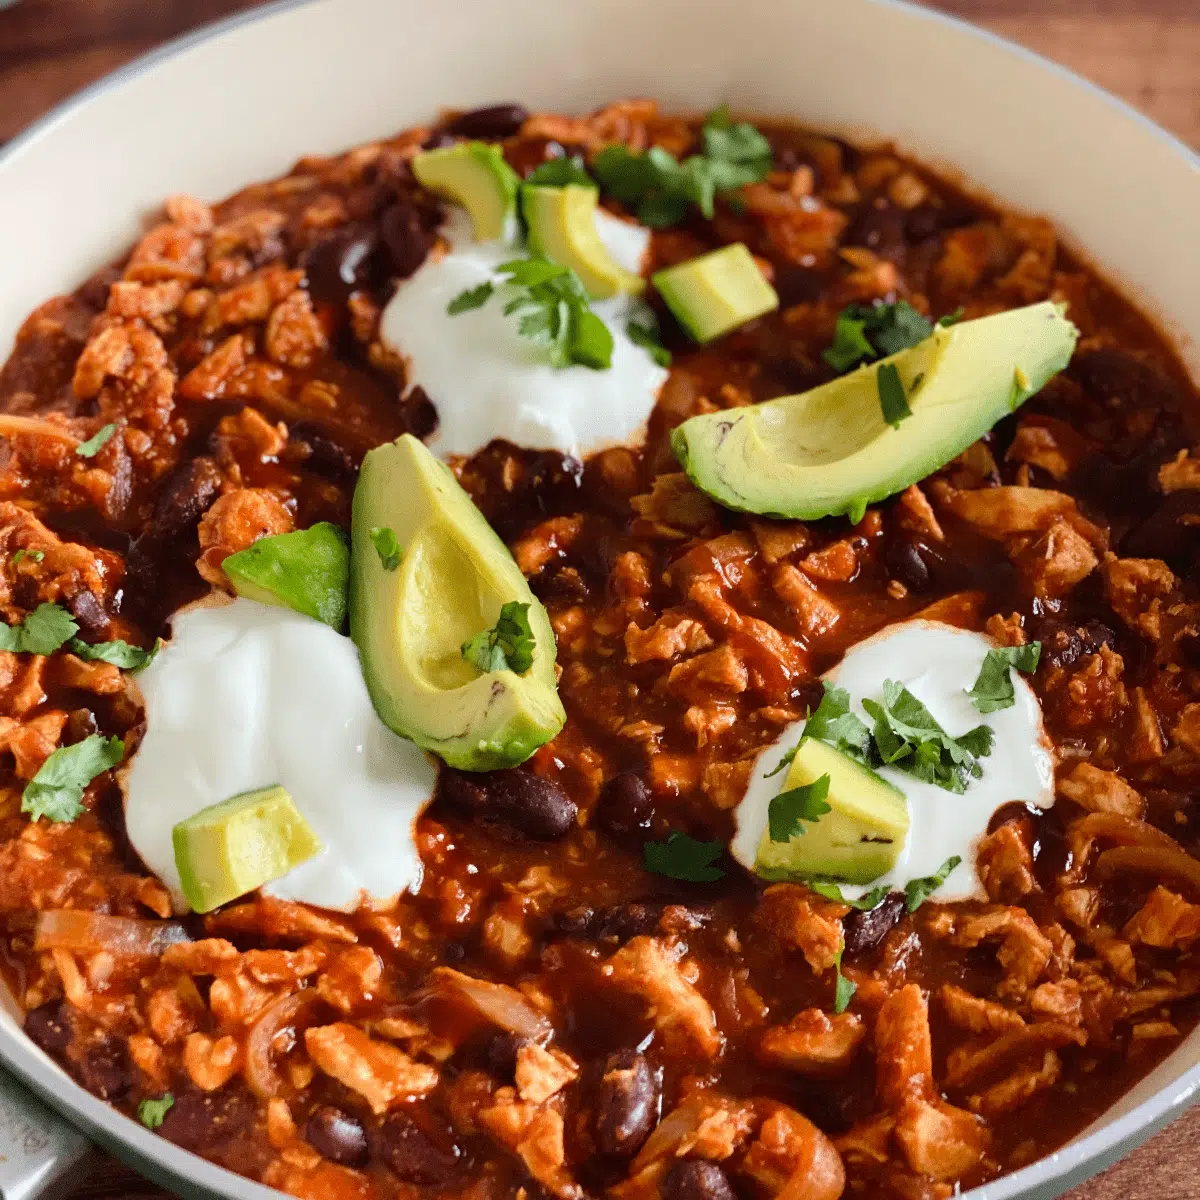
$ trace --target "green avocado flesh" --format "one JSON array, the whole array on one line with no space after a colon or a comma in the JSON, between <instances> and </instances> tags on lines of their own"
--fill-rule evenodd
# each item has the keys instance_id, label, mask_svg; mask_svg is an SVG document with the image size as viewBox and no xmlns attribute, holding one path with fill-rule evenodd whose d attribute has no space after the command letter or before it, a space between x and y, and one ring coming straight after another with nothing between
<instances>
[{"instance_id":1,"label":"green avocado flesh","mask_svg":"<svg viewBox=\"0 0 1200 1200\"><path fill-rule=\"evenodd\" d=\"M531 591L513 557L446 466L411 435L369 451L364 461L353 499L351 551L350 630L360 654L365 680L378 715L392 729L461 770L484 771L517 765L559 732L566 717L555 686L555 640L546 611ZM494 626L506 602L528 603L527 617L536 643L531 667L521 676L508 669L482 673L462 657L463 642ZM370 532L382 528L392 529L403 553L395 569L385 568Z\"/></svg>"},{"instance_id":2,"label":"green avocado flesh","mask_svg":"<svg viewBox=\"0 0 1200 1200\"><path fill-rule=\"evenodd\" d=\"M498 147L480 142L469 142L425 152L414 157L411 164L414 175L423 187L465 208L472 221L474 236L478 242L507 238L512 232L519 178L507 163Z\"/></svg>"},{"instance_id":3,"label":"green avocado flesh","mask_svg":"<svg viewBox=\"0 0 1200 1200\"><path fill-rule=\"evenodd\" d=\"M868 505L900 491L944 466L1040 389L1069 363L1079 334L1060 306L1046 302L947 327L940 326L922 343L807 392L741 408L694 417L673 430L672 450L695 486L727 508L789 518L812 519L845 514L858 522ZM883 419L877 374L886 363L897 371L912 413L895 428Z\"/></svg>"},{"instance_id":4,"label":"green avocado flesh","mask_svg":"<svg viewBox=\"0 0 1200 1200\"><path fill-rule=\"evenodd\" d=\"M561 187L523 185L521 189L522 212L528 227L528 242L530 251L572 268L592 298L603 299L622 293L641 294L646 282L639 276L626 271L615 262L599 236L596 223L598 193L596 188L573 184Z\"/></svg>"},{"instance_id":5,"label":"green avocado flesh","mask_svg":"<svg viewBox=\"0 0 1200 1200\"><path fill-rule=\"evenodd\" d=\"M173 827L174 854L184 896L195 913L206 913L284 875L322 850L322 843L297 809L290 794L279 785L248 792L211 806Z\"/></svg>"},{"instance_id":6,"label":"green avocado flesh","mask_svg":"<svg viewBox=\"0 0 1200 1200\"><path fill-rule=\"evenodd\" d=\"M812 739L802 739L781 791L814 783L824 775L829 775L829 788L825 798L831 809L814 823L804 823L803 833L784 842L772 842L769 829L765 829L756 854L755 871L762 877L774 880L811 878L817 876L855 883L869 883L892 869L902 851L909 826L909 815L905 795L863 764L826 743Z\"/></svg>"},{"instance_id":7,"label":"green avocado flesh","mask_svg":"<svg viewBox=\"0 0 1200 1200\"><path fill-rule=\"evenodd\" d=\"M340 632L345 624L349 573L349 551L343 531L332 523L322 522L303 530L264 538L224 559L222 567L239 595L261 603L289 608L323 622Z\"/></svg>"},{"instance_id":8,"label":"green avocado flesh","mask_svg":"<svg viewBox=\"0 0 1200 1200\"><path fill-rule=\"evenodd\" d=\"M753 319L778 308L778 296L755 262L747 247L741 243L735 243L657 272L651 277L654 285L678 321L696 342L706 343Z\"/></svg>"}]
</instances>

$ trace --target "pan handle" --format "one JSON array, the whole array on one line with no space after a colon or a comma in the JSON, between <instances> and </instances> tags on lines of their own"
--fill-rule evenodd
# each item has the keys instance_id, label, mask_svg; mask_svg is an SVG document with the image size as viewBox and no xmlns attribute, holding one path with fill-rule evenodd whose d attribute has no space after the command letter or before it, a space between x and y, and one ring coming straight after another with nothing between
<instances>
[{"instance_id":1,"label":"pan handle","mask_svg":"<svg viewBox=\"0 0 1200 1200\"><path fill-rule=\"evenodd\" d=\"M90 1166L91 1148L85 1137L30 1092L10 1074L0 1071L0 1200L32 1200L44 1196L59 1200L86 1177Z\"/></svg>"}]
</instances>

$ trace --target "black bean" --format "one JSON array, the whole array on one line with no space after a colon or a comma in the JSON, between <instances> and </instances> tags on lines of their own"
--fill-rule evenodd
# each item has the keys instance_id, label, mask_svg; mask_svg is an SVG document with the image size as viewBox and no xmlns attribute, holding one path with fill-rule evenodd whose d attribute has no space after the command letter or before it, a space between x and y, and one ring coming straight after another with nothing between
<instances>
[{"instance_id":1,"label":"black bean","mask_svg":"<svg viewBox=\"0 0 1200 1200\"><path fill-rule=\"evenodd\" d=\"M645 1056L631 1049L625 1049L609 1055L603 1065L595 1106L595 1131L597 1144L602 1153L628 1158L636 1153L657 1124L660 1110L660 1093L658 1075Z\"/></svg>"},{"instance_id":2,"label":"black bean","mask_svg":"<svg viewBox=\"0 0 1200 1200\"><path fill-rule=\"evenodd\" d=\"M313 1111L306 1125L306 1137L310 1144L325 1158L333 1162L352 1167L364 1166L368 1158L368 1143L363 1125L356 1118L333 1106L322 1106Z\"/></svg>"},{"instance_id":3,"label":"black bean","mask_svg":"<svg viewBox=\"0 0 1200 1200\"><path fill-rule=\"evenodd\" d=\"M459 137L489 140L506 138L517 133L529 116L528 110L518 103L507 103L469 110L458 115L444 125L444 132Z\"/></svg>"},{"instance_id":4,"label":"black bean","mask_svg":"<svg viewBox=\"0 0 1200 1200\"><path fill-rule=\"evenodd\" d=\"M824 288L824 282L820 273L811 268L789 263L775 265L774 287L779 297L781 306L786 308L797 304L815 302L820 296Z\"/></svg>"},{"instance_id":5,"label":"black bean","mask_svg":"<svg viewBox=\"0 0 1200 1200\"><path fill-rule=\"evenodd\" d=\"M1029 637L1042 643L1042 660L1058 667L1069 667L1083 656L1097 653L1102 645L1115 645L1116 637L1114 631L1098 620L1091 620L1079 625L1054 617L1034 617L1029 622Z\"/></svg>"},{"instance_id":6,"label":"black bean","mask_svg":"<svg viewBox=\"0 0 1200 1200\"><path fill-rule=\"evenodd\" d=\"M968 210L953 204L938 204L926 203L908 210L905 216L905 232L908 239L913 242L925 241L939 233L970 223L972 216Z\"/></svg>"},{"instance_id":7,"label":"black bean","mask_svg":"<svg viewBox=\"0 0 1200 1200\"><path fill-rule=\"evenodd\" d=\"M617 838L627 838L649 830L655 812L649 789L645 782L634 772L622 772L609 779L601 790L597 804L597 816L601 827Z\"/></svg>"},{"instance_id":8,"label":"black bean","mask_svg":"<svg viewBox=\"0 0 1200 1200\"><path fill-rule=\"evenodd\" d=\"M149 526L142 536L148 536L161 542L172 541L189 531L216 499L223 477L214 459L202 456L190 460L169 475L156 501Z\"/></svg>"},{"instance_id":9,"label":"black bean","mask_svg":"<svg viewBox=\"0 0 1200 1200\"><path fill-rule=\"evenodd\" d=\"M516 769L479 773L470 773L444 767L440 782L440 794L447 803L470 815L487 822L501 822L537 840L553 840L565 835L574 824L577 816L577 806L557 784L527 771Z\"/></svg>"},{"instance_id":10,"label":"black bean","mask_svg":"<svg viewBox=\"0 0 1200 1200\"><path fill-rule=\"evenodd\" d=\"M90 590L82 588L67 599L67 607L79 625L82 632L91 636L102 638L110 631L111 619L100 602Z\"/></svg>"},{"instance_id":11,"label":"black bean","mask_svg":"<svg viewBox=\"0 0 1200 1200\"><path fill-rule=\"evenodd\" d=\"M847 245L865 247L884 257L896 257L905 247L905 214L886 201L877 200L863 210L848 231L845 240Z\"/></svg>"},{"instance_id":12,"label":"black bean","mask_svg":"<svg viewBox=\"0 0 1200 1200\"><path fill-rule=\"evenodd\" d=\"M558 932L593 939L614 938L622 942L636 936L662 931L679 934L703 927L711 918L710 912L702 907L651 901L635 901L598 909L586 904L555 914L552 927Z\"/></svg>"},{"instance_id":13,"label":"black bean","mask_svg":"<svg viewBox=\"0 0 1200 1200\"><path fill-rule=\"evenodd\" d=\"M439 417L435 406L423 388L418 385L411 388L402 401L402 407L409 434L423 440L431 436L438 429Z\"/></svg>"},{"instance_id":14,"label":"black bean","mask_svg":"<svg viewBox=\"0 0 1200 1200\"><path fill-rule=\"evenodd\" d=\"M902 918L905 912L905 895L900 892L891 892L871 911L852 910L843 922L846 954L854 955L864 953L877 947Z\"/></svg>"},{"instance_id":15,"label":"black bean","mask_svg":"<svg viewBox=\"0 0 1200 1200\"><path fill-rule=\"evenodd\" d=\"M735 1195L723 1170L714 1163L701 1160L678 1162L667 1175L662 1191L662 1200L736 1200Z\"/></svg>"},{"instance_id":16,"label":"black bean","mask_svg":"<svg viewBox=\"0 0 1200 1200\"><path fill-rule=\"evenodd\" d=\"M380 1127L376 1139L376 1152L388 1168L403 1182L425 1185L443 1184L452 1179L455 1174L461 1152L453 1142L444 1147L439 1145L406 1114L396 1113L386 1119Z\"/></svg>"},{"instance_id":17,"label":"black bean","mask_svg":"<svg viewBox=\"0 0 1200 1200\"><path fill-rule=\"evenodd\" d=\"M489 1041L486 1054L486 1059L489 1072L497 1078L507 1083L512 1081L516 1065L518 1051L525 1045L530 1044L529 1038L510 1032L503 1032L495 1036Z\"/></svg>"},{"instance_id":18,"label":"black bean","mask_svg":"<svg viewBox=\"0 0 1200 1200\"><path fill-rule=\"evenodd\" d=\"M922 543L903 536L890 538L884 550L884 560L889 576L902 582L910 591L919 592L926 590L931 584L932 574L929 563L933 560L933 553Z\"/></svg>"},{"instance_id":19,"label":"black bean","mask_svg":"<svg viewBox=\"0 0 1200 1200\"><path fill-rule=\"evenodd\" d=\"M51 1056L60 1057L70 1045L72 1035L69 1009L65 1001L55 1000L46 1003L28 1012L25 1017L24 1031L34 1043Z\"/></svg>"},{"instance_id":20,"label":"black bean","mask_svg":"<svg viewBox=\"0 0 1200 1200\"><path fill-rule=\"evenodd\" d=\"M89 1091L105 1100L117 1099L129 1091L133 1083L133 1069L126 1044L121 1038L106 1036L87 1050L77 1065L77 1071L81 1084Z\"/></svg>"},{"instance_id":21,"label":"black bean","mask_svg":"<svg viewBox=\"0 0 1200 1200\"><path fill-rule=\"evenodd\" d=\"M1181 387L1154 368L1127 351L1111 347L1094 349L1074 356L1067 373L1089 393L1100 398L1122 400L1132 408L1151 406L1175 409L1182 395Z\"/></svg>"},{"instance_id":22,"label":"black bean","mask_svg":"<svg viewBox=\"0 0 1200 1200\"><path fill-rule=\"evenodd\" d=\"M419 211L415 205L404 200L399 200L384 211L380 219L380 234L392 274L395 278L404 279L411 275L422 265L432 246L433 239L423 222Z\"/></svg>"},{"instance_id":23,"label":"black bean","mask_svg":"<svg viewBox=\"0 0 1200 1200\"><path fill-rule=\"evenodd\" d=\"M173 1089L175 1102L168 1111L160 1130L162 1137L185 1149L210 1151L231 1140L252 1130L258 1115L257 1103L242 1083L233 1083L210 1093L191 1087Z\"/></svg>"},{"instance_id":24,"label":"black bean","mask_svg":"<svg viewBox=\"0 0 1200 1200\"><path fill-rule=\"evenodd\" d=\"M1200 555L1200 524L1195 523L1200 517L1200 493L1189 491L1179 491L1166 496L1150 516L1134 527L1120 539L1119 552L1124 557L1151 558L1163 559L1178 569L1187 570Z\"/></svg>"},{"instance_id":25,"label":"black bean","mask_svg":"<svg viewBox=\"0 0 1200 1200\"><path fill-rule=\"evenodd\" d=\"M379 232L365 224L351 224L324 238L309 249L303 259L310 294L317 300L335 304L344 304L352 292L365 288L369 284L372 272L372 262L379 244Z\"/></svg>"},{"instance_id":26,"label":"black bean","mask_svg":"<svg viewBox=\"0 0 1200 1200\"><path fill-rule=\"evenodd\" d=\"M92 711L86 708L73 709L69 714L66 725L64 741L69 744L74 744L83 740L98 731L98 724Z\"/></svg>"},{"instance_id":27,"label":"black bean","mask_svg":"<svg viewBox=\"0 0 1200 1200\"><path fill-rule=\"evenodd\" d=\"M359 463L354 454L310 422L298 421L289 426L289 443L307 449L307 455L302 466L313 473L332 480L352 480L357 474Z\"/></svg>"},{"instance_id":28,"label":"black bean","mask_svg":"<svg viewBox=\"0 0 1200 1200\"><path fill-rule=\"evenodd\" d=\"M422 146L422 150L431 150L445 148L455 144L455 138L451 135L443 130L434 130L426 139Z\"/></svg>"}]
</instances>

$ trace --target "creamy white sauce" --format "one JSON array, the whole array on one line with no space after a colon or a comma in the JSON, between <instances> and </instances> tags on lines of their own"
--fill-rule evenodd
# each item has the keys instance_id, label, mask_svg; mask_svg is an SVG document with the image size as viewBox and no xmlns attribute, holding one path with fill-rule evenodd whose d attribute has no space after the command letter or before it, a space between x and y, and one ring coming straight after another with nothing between
<instances>
[{"instance_id":1,"label":"creamy white sauce","mask_svg":"<svg viewBox=\"0 0 1200 1200\"><path fill-rule=\"evenodd\" d=\"M370 702L354 643L320 622L288 610L238 598L226 603L206 603L179 612L172 622L172 639L137 678L145 701L146 733L122 779L129 839L150 870L171 888L181 909L185 908L172 845L172 826L209 806L255 788L282 784L323 843L324 851L262 889L273 896L348 912L362 904L385 901L420 884L422 867L413 836L414 823L432 796L437 772L426 754L382 725Z\"/></svg>"},{"instance_id":2,"label":"creamy white sauce","mask_svg":"<svg viewBox=\"0 0 1200 1200\"><path fill-rule=\"evenodd\" d=\"M506 241L475 242L464 210L452 207L442 232L450 246L443 255L431 255L412 277L402 283L381 317L380 340L406 359L408 385L422 387L438 410L439 426L427 445L441 456L473 454L498 437L531 449L555 450L578 459L605 447L639 441L667 372L625 333L628 320L646 312L641 302L624 295L591 304L613 335L612 367L603 371L577 366L556 369L548 363L544 349L517 333L519 317L503 315L506 300L517 293L504 285L481 307L451 317L446 308L457 295L486 281L503 284L495 268L525 253ZM650 240L649 230L598 212L596 228L614 259L627 270L638 273Z\"/></svg>"},{"instance_id":3,"label":"creamy white sauce","mask_svg":"<svg viewBox=\"0 0 1200 1200\"><path fill-rule=\"evenodd\" d=\"M975 866L975 849L996 809L1010 801L1025 801L1043 810L1054 805L1054 754L1042 724L1039 702L1024 676L1013 670L1015 705L991 714L979 714L966 692L974 683L986 653L995 645L984 635L937 623L918 620L891 626L852 648L824 679L849 691L853 710L870 726L873 722L861 707L862 698L880 700L886 678L903 683L952 737L957 737L983 723L993 728L994 742L991 754L979 760L983 773L959 796L891 767L880 767L879 774L907 796L911 827L895 869L868 886L841 885L845 895L856 897L881 884L902 888L908 880L933 875L946 860L957 855L963 860L933 897L943 902L985 895ZM766 825L770 800L781 791L786 771L767 779L782 757L801 740L804 721L789 726L774 744L758 755L748 788L737 812L738 829L730 853L751 870Z\"/></svg>"}]
</instances>

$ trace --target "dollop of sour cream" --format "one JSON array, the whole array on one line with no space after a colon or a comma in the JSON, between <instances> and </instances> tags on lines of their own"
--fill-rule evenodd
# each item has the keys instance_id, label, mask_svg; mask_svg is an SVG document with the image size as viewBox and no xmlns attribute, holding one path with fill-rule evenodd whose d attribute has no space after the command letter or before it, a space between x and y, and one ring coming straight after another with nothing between
<instances>
[{"instance_id":1,"label":"dollop of sour cream","mask_svg":"<svg viewBox=\"0 0 1200 1200\"><path fill-rule=\"evenodd\" d=\"M171 640L137 678L145 703L146 733L122 779L128 836L147 867L171 888L181 909L185 909L172 843L173 826L209 806L250 790L277 784L287 790L324 845L324 851L262 888L270 896L348 912L363 903L384 902L420 884L422 869L412 830L434 790L437 772L427 755L383 725L370 703L354 643L322 623L288 610L238 598L192 606L174 616Z\"/></svg>"},{"instance_id":2,"label":"dollop of sour cream","mask_svg":"<svg viewBox=\"0 0 1200 1200\"><path fill-rule=\"evenodd\" d=\"M406 361L408 386L421 386L435 406L440 424L427 443L439 456L471 455L499 437L526 448L557 451L577 459L607 447L639 440L667 374L626 332L628 322L646 311L640 301L624 295L592 303L592 310L607 324L614 341L611 367L600 371L581 366L553 368L540 345L518 334L518 317L504 315L505 302L517 293L495 269L524 253L507 241L474 242L469 219L461 209L452 208L441 233L449 245L444 253L431 255L411 278L402 283L382 315L379 338ZM649 245L650 231L598 211L597 229L609 253L625 269L637 273ZM498 285L496 293L481 307L452 316L446 308L457 295L488 281Z\"/></svg>"},{"instance_id":3,"label":"dollop of sour cream","mask_svg":"<svg viewBox=\"0 0 1200 1200\"><path fill-rule=\"evenodd\" d=\"M867 886L841 885L843 894L855 898L880 885L901 889L909 880L931 876L953 855L963 860L934 895L941 902L985 896L975 863L975 850L997 808L1011 801L1023 801L1043 810L1054 805L1054 752L1043 726L1040 704L1022 674L1012 671L1016 702L1011 707L987 714L978 713L967 695L993 642L981 634L922 619L890 626L853 647L824 679L849 692L853 709L869 726L873 724L860 701L881 698L883 681L890 679L904 684L951 736L958 737L983 723L994 731L992 754L979 760L983 772L960 796L890 766L880 767L878 773L907 796L911 823L905 845L893 870ZM730 853L752 871L759 842L766 827L770 800L781 791L786 772L767 777L802 737L804 720L790 726L756 760L747 790L737 812L737 830Z\"/></svg>"}]
</instances>

